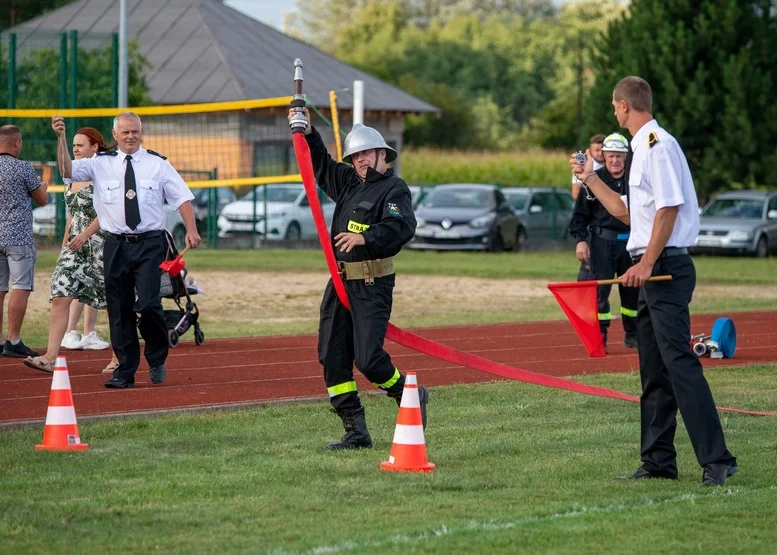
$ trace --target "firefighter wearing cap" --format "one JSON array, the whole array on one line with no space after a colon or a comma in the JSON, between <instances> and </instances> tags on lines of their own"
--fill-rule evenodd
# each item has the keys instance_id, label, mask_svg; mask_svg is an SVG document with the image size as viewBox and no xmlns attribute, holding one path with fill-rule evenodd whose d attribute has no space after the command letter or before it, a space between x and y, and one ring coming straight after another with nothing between
<instances>
[{"instance_id":1,"label":"firefighter wearing cap","mask_svg":"<svg viewBox=\"0 0 777 555\"><path fill-rule=\"evenodd\" d=\"M583 188L577 198L570 225L570 233L576 241L576 254L581 263L590 263L592 279L612 279L614 275L622 276L631 266L632 262L626 247L629 236L629 227L608 213L602 205L587 189ZM605 138L602 148L604 154L605 166L596 170L596 174L611 189L621 195L626 195L625 161L629 150L628 142L624 136L618 133L614 133ZM619 285L621 304L621 313L625 334L624 345L629 348L637 348L636 327L636 317L639 291L634 288ZM600 328L606 345L608 329L610 325L611 316L609 298L612 285L603 285L598 287L598 313ZM590 237L590 247L585 241Z\"/></svg>"},{"instance_id":2,"label":"firefighter wearing cap","mask_svg":"<svg viewBox=\"0 0 777 555\"><path fill-rule=\"evenodd\" d=\"M414 235L416 226L409 188L387 165L396 159L398 153L388 145L377 130L357 123L345 139L343 158L346 163L339 163L330 156L320 135L310 124L310 117L306 108L303 112L309 123L305 132L310 151L317 183L336 203L331 228L331 239L351 307L350 311L341 303L330 279L324 294L320 312L318 353L332 407L343 421L345 434L340 441L328 444L326 448L334 450L369 448L372 444L353 374L354 365L375 385L400 404L405 377L395 366L383 346L391 311L395 278L393 258ZM427 390L418 387L424 427L426 423Z\"/></svg>"}]
</instances>

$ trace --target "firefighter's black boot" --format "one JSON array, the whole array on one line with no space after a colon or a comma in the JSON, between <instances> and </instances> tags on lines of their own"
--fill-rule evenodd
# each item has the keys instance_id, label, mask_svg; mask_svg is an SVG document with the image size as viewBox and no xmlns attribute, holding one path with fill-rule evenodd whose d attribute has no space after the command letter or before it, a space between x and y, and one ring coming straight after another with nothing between
<instances>
[{"instance_id":1,"label":"firefighter's black boot","mask_svg":"<svg viewBox=\"0 0 777 555\"><path fill-rule=\"evenodd\" d=\"M335 411L342 420L344 425L345 433L339 442L334 442L327 444L326 448L330 450L341 450L367 448L372 448L372 441L367 428L364 407L356 409L342 409Z\"/></svg>"},{"instance_id":2,"label":"firefighter's black boot","mask_svg":"<svg viewBox=\"0 0 777 555\"><path fill-rule=\"evenodd\" d=\"M418 386L418 392L420 408L422 416L422 421L424 430L426 429L427 421L427 414L428 392L426 388L422 386ZM394 399L398 407L401 406L401 401L403 390L397 393L387 392L388 396Z\"/></svg>"}]
</instances>

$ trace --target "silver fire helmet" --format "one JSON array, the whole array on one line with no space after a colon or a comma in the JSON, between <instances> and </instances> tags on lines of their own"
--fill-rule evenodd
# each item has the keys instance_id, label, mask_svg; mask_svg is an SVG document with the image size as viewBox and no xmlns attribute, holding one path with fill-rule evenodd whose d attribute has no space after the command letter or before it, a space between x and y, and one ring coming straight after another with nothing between
<instances>
[{"instance_id":1,"label":"silver fire helmet","mask_svg":"<svg viewBox=\"0 0 777 555\"><path fill-rule=\"evenodd\" d=\"M396 151L387 145L383 137L376 129L358 123L353 126L351 132L345 137L344 146L343 161L352 165L351 156L356 153L368 150L377 149L386 149L386 163L392 163L397 157Z\"/></svg>"}]
</instances>

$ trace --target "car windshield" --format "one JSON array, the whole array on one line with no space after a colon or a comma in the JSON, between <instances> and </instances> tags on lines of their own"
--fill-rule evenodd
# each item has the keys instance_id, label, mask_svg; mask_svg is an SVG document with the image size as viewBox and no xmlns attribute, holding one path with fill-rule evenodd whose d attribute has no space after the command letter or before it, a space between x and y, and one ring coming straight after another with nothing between
<instances>
[{"instance_id":1,"label":"car windshield","mask_svg":"<svg viewBox=\"0 0 777 555\"><path fill-rule=\"evenodd\" d=\"M528 199L528 194L524 192L515 192L505 191L505 195L508 201L513 208L517 210L522 210L525 206Z\"/></svg>"},{"instance_id":2,"label":"car windshield","mask_svg":"<svg viewBox=\"0 0 777 555\"><path fill-rule=\"evenodd\" d=\"M265 187L261 187L256 189L256 198L258 202L264 202L266 193L266 199L268 202L289 203L294 203L303 189L300 187L278 187L269 186ZM243 199L251 201L253 192L249 192Z\"/></svg>"},{"instance_id":3,"label":"car windshield","mask_svg":"<svg viewBox=\"0 0 777 555\"><path fill-rule=\"evenodd\" d=\"M487 189L456 189L436 188L427 195L423 200L421 206L428 208L486 208L492 206L493 202L493 194L491 190Z\"/></svg>"},{"instance_id":4,"label":"car windshield","mask_svg":"<svg viewBox=\"0 0 777 555\"><path fill-rule=\"evenodd\" d=\"M762 217L765 200L746 198L720 198L714 200L705 210L703 216L750 219L759 219Z\"/></svg>"}]
</instances>

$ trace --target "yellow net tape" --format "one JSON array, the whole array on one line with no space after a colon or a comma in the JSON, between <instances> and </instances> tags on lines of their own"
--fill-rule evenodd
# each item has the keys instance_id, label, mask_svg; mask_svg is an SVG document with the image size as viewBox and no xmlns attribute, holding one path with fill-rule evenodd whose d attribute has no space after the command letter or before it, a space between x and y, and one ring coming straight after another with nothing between
<instances>
[{"instance_id":1,"label":"yellow net tape","mask_svg":"<svg viewBox=\"0 0 777 555\"><path fill-rule=\"evenodd\" d=\"M288 107L293 97L277 97L273 98L217 103L209 103L162 106L148 106L125 108L58 109L0 109L0 117L13 118L50 118L55 115L73 118L109 117L114 117L120 113L130 111L140 116L159 115L172 115L257 109L276 107Z\"/></svg>"}]
</instances>

